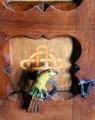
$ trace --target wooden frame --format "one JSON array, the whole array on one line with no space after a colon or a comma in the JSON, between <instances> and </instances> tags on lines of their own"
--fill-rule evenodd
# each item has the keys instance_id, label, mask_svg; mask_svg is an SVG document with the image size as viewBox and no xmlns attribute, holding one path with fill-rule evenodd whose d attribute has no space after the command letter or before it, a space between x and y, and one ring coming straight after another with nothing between
<instances>
[{"instance_id":1,"label":"wooden frame","mask_svg":"<svg viewBox=\"0 0 95 120\"><path fill-rule=\"evenodd\" d=\"M81 69L77 72L76 76L80 79L95 79L95 54L94 49L95 39L94 35L95 29L94 30L95 24L95 15L95 10L94 3L95 5L95 0L83 0L83 2L77 8L70 11L60 11L56 9L51 5L44 13L37 7L32 8L30 11L26 12L18 12L14 13L6 9L5 8L1 3L0 8L0 41L4 41L0 43L1 45L12 38L18 36L26 36L34 38L32 39L37 39L44 35L47 39L51 39L56 37L65 35L74 36L80 43L82 47L82 53L80 58L76 63ZM27 117L27 120L29 120L32 116L32 119L38 120L38 118L41 119L51 120L55 119L56 120L61 119L72 120L81 120L79 119L88 120L93 120L95 117L94 113L95 109L95 89L93 88L90 95L87 99L80 98L80 95L75 98L71 100L64 102L54 102L51 100L44 102L42 106L42 110L45 113L41 112L41 114L33 115L28 114L24 111L18 110L18 106L13 103L15 102L8 102L12 105L8 104L2 104L2 109L0 109L0 115L1 119L5 120L8 119L21 119L25 120ZM2 87L0 87L3 94L5 93L7 84L6 85L5 79L9 78L5 75L3 71L2 70L0 75L2 79L1 80L0 84L1 86L5 86L3 90L2 91ZM2 58L1 63L1 65L5 63L4 59ZM3 112L3 118L1 114L1 113ZM6 100L5 99L6 103L9 101ZM61 5L60 3L60 7L62 7ZM0 49L2 50L2 46ZM2 52L1 52L1 56L2 56ZM9 110L10 107L10 112Z\"/></svg>"}]
</instances>

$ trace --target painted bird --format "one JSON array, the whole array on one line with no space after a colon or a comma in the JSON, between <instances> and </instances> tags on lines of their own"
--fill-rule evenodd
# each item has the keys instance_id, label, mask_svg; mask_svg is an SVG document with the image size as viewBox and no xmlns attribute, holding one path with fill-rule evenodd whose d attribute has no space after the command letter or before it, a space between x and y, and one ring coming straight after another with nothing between
<instances>
[{"instance_id":1,"label":"painted bird","mask_svg":"<svg viewBox=\"0 0 95 120\"><path fill-rule=\"evenodd\" d=\"M59 73L55 70L48 69L46 70L45 70L38 75L33 85L32 86L32 87L28 93L28 94L32 96L32 98L29 105L28 112L30 112L34 113L39 112L39 100L44 101L44 97L43 94L48 95L47 88L46 89L46 84L48 80L49 79L53 76L57 75Z\"/></svg>"}]
</instances>

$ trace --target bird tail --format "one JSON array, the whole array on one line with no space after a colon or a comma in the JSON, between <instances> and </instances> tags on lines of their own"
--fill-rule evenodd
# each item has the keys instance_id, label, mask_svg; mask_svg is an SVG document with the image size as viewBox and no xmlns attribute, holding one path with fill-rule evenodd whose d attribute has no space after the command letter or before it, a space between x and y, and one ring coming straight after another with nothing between
<instances>
[{"instance_id":1,"label":"bird tail","mask_svg":"<svg viewBox=\"0 0 95 120\"><path fill-rule=\"evenodd\" d=\"M39 112L39 98L37 96L33 95L28 108L28 112L35 113Z\"/></svg>"}]
</instances>

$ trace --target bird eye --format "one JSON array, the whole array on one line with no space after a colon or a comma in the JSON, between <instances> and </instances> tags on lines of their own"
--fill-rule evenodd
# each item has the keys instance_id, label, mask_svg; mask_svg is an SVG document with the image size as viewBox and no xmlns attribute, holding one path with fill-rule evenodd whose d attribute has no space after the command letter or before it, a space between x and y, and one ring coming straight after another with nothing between
<instances>
[{"instance_id":1,"label":"bird eye","mask_svg":"<svg viewBox=\"0 0 95 120\"><path fill-rule=\"evenodd\" d=\"M49 69L48 73L52 72L50 71Z\"/></svg>"}]
</instances>

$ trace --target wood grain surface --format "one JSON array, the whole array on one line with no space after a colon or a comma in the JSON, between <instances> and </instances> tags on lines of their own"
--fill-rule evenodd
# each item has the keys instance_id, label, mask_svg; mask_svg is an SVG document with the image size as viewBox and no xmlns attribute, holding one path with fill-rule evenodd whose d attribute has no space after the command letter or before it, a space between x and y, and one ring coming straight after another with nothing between
<instances>
[{"instance_id":1,"label":"wood grain surface","mask_svg":"<svg viewBox=\"0 0 95 120\"><path fill-rule=\"evenodd\" d=\"M95 79L95 54L94 50L95 40L95 33L94 35L95 29L95 11L95 0L83 0L81 4L76 8L70 11L59 10L54 8L51 4L44 13L40 10L38 6L36 6L30 10L29 11L21 12L13 12L6 9L5 8L1 2L0 9L0 41L3 41L5 43L4 41L8 41L9 40L14 37L21 36L31 37L33 39L38 39L43 35L48 39L52 39L59 36L63 36L66 35L75 37L78 40L82 47L82 52L80 57L76 62L76 64L80 67L80 71L77 72L76 76L80 79ZM1 120L10 120L14 119L14 120L18 119L22 120L23 119L30 119L33 117L34 120L43 119L49 120L48 119L54 120L52 119L59 120L94 120L95 118L95 88L93 87L90 92L89 98L85 99L84 99L79 96L78 96L71 100L63 102L59 102L51 100L44 102L41 109L43 109L42 114L38 115L32 115L23 111L24 110L19 110L16 104L16 103L11 102L7 102L10 100L1 100L0 98L0 114ZM1 69L0 80L0 94L5 93L5 92L7 88L2 86L7 86L9 83L6 84L6 79L9 79L3 72ZM2 42L0 44L0 58L2 58ZM5 65L5 61L4 60L0 61ZM60 3L59 7L61 10L62 6Z\"/></svg>"},{"instance_id":2,"label":"wood grain surface","mask_svg":"<svg viewBox=\"0 0 95 120\"><path fill-rule=\"evenodd\" d=\"M33 2L31 1L36 2L56 2L54 1L60 2L58 1L65 2L72 2L72 0L10 0L7 2L26 2L30 1Z\"/></svg>"},{"instance_id":3,"label":"wood grain surface","mask_svg":"<svg viewBox=\"0 0 95 120\"><path fill-rule=\"evenodd\" d=\"M10 85L8 84L10 83L9 80L10 80L8 76L4 71L4 67L5 69L9 64L9 58L8 60L9 56L8 58L9 53L9 49L8 42L4 42L6 41L2 42L4 41L0 42L0 96L4 96L9 93L9 89L8 91Z\"/></svg>"}]
</instances>

